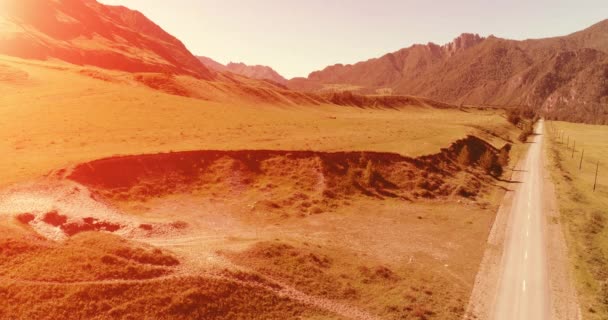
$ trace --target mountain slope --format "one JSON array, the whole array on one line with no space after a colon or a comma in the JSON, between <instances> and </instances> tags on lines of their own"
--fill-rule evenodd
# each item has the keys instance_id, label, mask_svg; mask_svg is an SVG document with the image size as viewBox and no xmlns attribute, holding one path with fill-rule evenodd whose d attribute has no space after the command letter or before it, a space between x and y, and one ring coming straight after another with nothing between
<instances>
[{"instance_id":1,"label":"mountain slope","mask_svg":"<svg viewBox=\"0 0 608 320\"><path fill-rule=\"evenodd\" d=\"M210 58L202 56L196 56L207 68L219 72L230 72L250 78L262 80L270 80L279 84L284 85L287 83L287 79L286 79L273 69L271 67L259 65L247 65L243 63L235 63L231 62L226 65L224 65Z\"/></svg>"},{"instance_id":2,"label":"mountain slope","mask_svg":"<svg viewBox=\"0 0 608 320\"><path fill-rule=\"evenodd\" d=\"M564 37L519 41L503 39L492 36L485 38L470 34L463 34L451 43L441 46L435 44L415 45L381 57L350 65L336 65L311 73L308 78L293 79L287 84L292 89L320 91L345 88L365 93L379 93L410 94L457 104L527 105L540 108L548 117L596 123L608 123L608 19L586 29Z\"/></svg>"},{"instance_id":3,"label":"mountain slope","mask_svg":"<svg viewBox=\"0 0 608 320\"><path fill-rule=\"evenodd\" d=\"M227 71L226 66L210 58L202 56L196 56L199 61L205 65L208 69L213 70L219 72L223 72Z\"/></svg>"},{"instance_id":4,"label":"mountain slope","mask_svg":"<svg viewBox=\"0 0 608 320\"><path fill-rule=\"evenodd\" d=\"M88 65L131 72L161 72L191 75L203 79L212 79L215 75L192 55L180 41L163 30L139 12L120 6L107 6L92 0L61 0L57 1L39 0L3 0L0 16L0 53L30 59L46 59L53 58L80 65Z\"/></svg>"}]
</instances>

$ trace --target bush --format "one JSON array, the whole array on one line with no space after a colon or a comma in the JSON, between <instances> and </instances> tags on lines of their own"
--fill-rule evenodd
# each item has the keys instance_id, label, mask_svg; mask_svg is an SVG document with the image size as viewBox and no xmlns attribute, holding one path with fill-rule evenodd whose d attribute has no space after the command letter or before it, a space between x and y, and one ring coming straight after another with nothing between
<instances>
[{"instance_id":1,"label":"bush","mask_svg":"<svg viewBox=\"0 0 608 320\"><path fill-rule=\"evenodd\" d=\"M510 110L507 115L507 120L511 123L516 126L520 123L521 119L521 118L518 111L516 110Z\"/></svg>"},{"instance_id":2,"label":"bush","mask_svg":"<svg viewBox=\"0 0 608 320\"><path fill-rule=\"evenodd\" d=\"M490 172L493 176L498 177L500 177L503 173L503 166L501 165L497 162L495 162L492 166Z\"/></svg>"},{"instance_id":3,"label":"bush","mask_svg":"<svg viewBox=\"0 0 608 320\"><path fill-rule=\"evenodd\" d=\"M468 166L470 163L470 153L469 149L467 145L465 145L460 151L457 158L458 163L464 166Z\"/></svg>"},{"instance_id":4,"label":"bush","mask_svg":"<svg viewBox=\"0 0 608 320\"><path fill-rule=\"evenodd\" d=\"M533 119L536 115L537 117L535 110L530 107L522 107L520 113L522 117L528 119Z\"/></svg>"},{"instance_id":5,"label":"bush","mask_svg":"<svg viewBox=\"0 0 608 320\"><path fill-rule=\"evenodd\" d=\"M503 167L498 160L498 157L490 150L486 150L479 160L479 164L487 173L497 177L502 175L503 171Z\"/></svg>"},{"instance_id":6,"label":"bush","mask_svg":"<svg viewBox=\"0 0 608 320\"><path fill-rule=\"evenodd\" d=\"M365 170L363 173L363 179L364 183L368 186L372 186L374 177L374 173L373 164L371 160L368 160L366 166Z\"/></svg>"},{"instance_id":7,"label":"bush","mask_svg":"<svg viewBox=\"0 0 608 320\"><path fill-rule=\"evenodd\" d=\"M530 120L534 123L539 120L539 116L535 110L531 107L525 107L522 106L518 107L512 108L507 111L507 120L511 123L517 126L522 123L523 120L526 119Z\"/></svg>"},{"instance_id":8,"label":"bush","mask_svg":"<svg viewBox=\"0 0 608 320\"><path fill-rule=\"evenodd\" d=\"M506 167L509 163L509 153L510 145L508 145L509 147L508 149L507 146L506 146L501 149L498 156L497 163L502 167Z\"/></svg>"},{"instance_id":9,"label":"bush","mask_svg":"<svg viewBox=\"0 0 608 320\"><path fill-rule=\"evenodd\" d=\"M17 215L16 219L21 223L24 224L28 224L35 219L35 216L33 214L29 213L22 213L18 215Z\"/></svg>"},{"instance_id":10,"label":"bush","mask_svg":"<svg viewBox=\"0 0 608 320\"><path fill-rule=\"evenodd\" d=\"M496 162L496 156L490 150L486 150L481 157L479 161L479 165L488 173L490 173L492 169L492 168Z\"/></svg>"},{"instance_id":11,"label":"bush","mask_svg":"<svg viewBox=\"0 0 608 320\"><path fill-rule=\"evenodd\" d=\"M526 142L528 137L533 134L533 129L532 124L528 123L526 123L523 128L523 129L518 138L521 142Z\"/></svg>"},{"instance_id":12,"label":"bush","mask_svg":"<svg viewBox=\"0 0 608 320\"><path fill-rule=\"evenodd\" d=\"M538 114L536 114L532 119L532 123L534 123L538 122L539 119L540 121L540 118Z\"/></svg>"}]
</instances>

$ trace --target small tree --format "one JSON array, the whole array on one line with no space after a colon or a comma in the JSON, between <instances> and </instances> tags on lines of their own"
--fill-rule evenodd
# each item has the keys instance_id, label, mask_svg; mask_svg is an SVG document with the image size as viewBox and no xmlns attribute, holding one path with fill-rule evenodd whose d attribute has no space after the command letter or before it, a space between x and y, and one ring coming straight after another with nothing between
<instances>
[{"instance_id":1,"label":"small tree","mask_svg":"<svg viewBox=\"0 0 608 320\"><path fill-rule=\"evenodd\" d=\"M349 186L352 186L356 184L358 179L357 178L357 171L354 167L354 165L349 163L346 173L345 181L346 180L348 182Z\"/></svg>"},{"instance_id":2,"label":"small tree","mask_svg":"<svg viewBox=\"0 0 608 320\"><path fill-rule=\"evenodd\" d=\"M467 145L465 145L460 151L457 158L458 163L464 166L468 166L470 163L470 153L469 149Z\"/></svg>"},{"instance_id":3,"label":"small tree","mask_svg":"<svg viewBox=\"0 0 608 320\"><path fill-rule=\"evenodd\" d=\"M497 160L493 165L491 169L491 174L496 177L500 177L503 173L503 167Z\"/></svg>"},{"instance_id":4,"label":"small tree","mask_svg":"<svg viewBox=\"0 0 608 320\"><path fill-rule=\"evenodd\" d=\"M503 172L503 166L500 162L498 157L490 150L488 148L483 154L479 160L479 164L487 173L497 177L501 176ZM500 152L506 151L507 159L508 163L508 148L503 148Z\"/></svg>"},{"instance_id":5,"label":"small tree","mask_svg":"<svg viewBox=\"0 0 608 320\"><path fill-rule=\"evenodd\" d=\"M520 123L521 119L521 118L518 111L516 110L510 110L507 115L507 120L511 123L516 126Z\"/></svg>"},{"instance_id":6,"label":"small tree","mask_svg":"<svg viewBox=\"0 0 608 320\"><path fill-rule=\"evenodd\" d=\"M491 150L486 150L482 155L479 161L479 165L488 173L491 173L496 162L496 157L493 152L489 151Z\"/></svg>"},{"instance_id":7,"label":"small tree","mask_svg":"<svg viewBox=\"0 0 608 320\"><path fill-rule=\"evenodd\" d=\"M533 108L529 107L522 107L520 112L521 116L527 119L532 119L535 117L536 113Z\"/></svg>"},{"instance_id":8,"label":"small tree","mask_svg":"<svg viewBox=\"0 0 608 320\"><path fill-rule=\"evenodd\" d=\"M373 164L371 160L368 160L366 166L365 170L363 173L363 179L364 183L368 186L370 186L373 184L374 174Z\"/></svg>"},{"instance_id":9,"label":"small tree","mask_svg":"<svg viewBox=\"0 0 608 320\"><path fill-rule=\"evenodd\" d=\"M536 113L532 119L532 122L535 123L539 121L540 120L540 116L537 114Z\"/></svg>"},{"instance_id":10,"label":"small tree","mask_svg":"<svg viewBox=\"0 0 608 320\"><path fill-rule=\"evenodd\" d=\"M532 124L528 123L525 123L523 127L523 129L518 138L521 142L526 142L528 137L532 134L533 134L533 129Z\"/></svg>"},{"instance_id":11,"label":"small tree","mask_svg":"<svg viewBox=\"0 0 608 320\"><path fill-rule=\"evenodd\" d=\"M498 157L497 162L501 167L504 167L508 166L509 162L509 152L508 148L504 147L500 150Z\"/></svg>"}]
</instances>

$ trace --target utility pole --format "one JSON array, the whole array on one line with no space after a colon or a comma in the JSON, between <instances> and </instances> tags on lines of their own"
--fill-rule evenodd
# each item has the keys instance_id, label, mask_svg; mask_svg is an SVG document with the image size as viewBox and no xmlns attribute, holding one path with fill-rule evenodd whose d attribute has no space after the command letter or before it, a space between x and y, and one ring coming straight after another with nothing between
<instances>
[{"instance_id":1,"label":"utility pole","mask_svg":"<svg viewBox=\"0 0 608 320\"><path fill-rule=\"evenodd\" d=\"M596 171L594 184L593 191L597 190L596 189L597 181L599 166L599 159L596 165Z\"/></svg>"},{"instance_id":2,"label":"utility pole","mask_svg":"<svg viewBox=\"0 0 608 320\"><path fill-rule=\"evenodd\" d=\"M580 161L579 165L579 169L580 171L582 167L582 163L584 154L584 150L583 148Z\"/></svg>"}]
</instances>

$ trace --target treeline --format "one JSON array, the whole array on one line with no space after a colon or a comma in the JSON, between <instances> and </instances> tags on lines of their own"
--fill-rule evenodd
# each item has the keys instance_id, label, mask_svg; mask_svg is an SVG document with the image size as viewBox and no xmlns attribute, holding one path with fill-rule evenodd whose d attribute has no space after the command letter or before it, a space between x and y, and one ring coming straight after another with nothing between
<instances>
[{"instance_id":1,"label":"treeline","mask_svg":"<svg viewBox=\"0 0 608 320\"><path fill-rule=\"evenodd\" d=\"M604 103L587 104L574 107L568 107L554 108L554 109L543 113L543 115L547 120L562 121L600 125L608 125L608 101Z\"/></svg>"},{"instance_id":2,"label":"treeline","mask_svg":"<svg viewBox=\"0 0 608 320\"><path fill-rule=\"evenodd\" d=\"M520 106L507 109L507 120L522 130L519 136L518 135L518 140L522 142L526 142L529 136L533 134L534 130L533 125L538 121L540 117L538 113L533 108L525 106Z\"/></svg>"},{"instance_id":3,"label":"treeline","mask_svg":"<svg viewBox=\"0 0 608 320\"><path fill-rule=\"evenodd\" d=\"M608 125L608 100L604 103L590 103L573 106L565 106L555 107L548 111L537 111L533 108L528 106L506 107L509 122L519 126L521 123L520 121L524 119L534 120L534 117L543 117L547 120L560 121L600 125Z\"/></svg>"},{"instance_id":4,"label":"treeline","mask_svg":"<svg viewBox=\"0 0 608 320\"><path fill-rule=\"evenodd\" d=\"M476 164L489 174L496 177L500 177L503 173L504 169L509 163L509 153L512 145L508 144L499 150L498 155L489 148L483 152L477 161L475 161L470 149L467 145L464 145L458 154L457 159L456 159L459 164L465 167Z\"/></svg>"}]
</instances>

